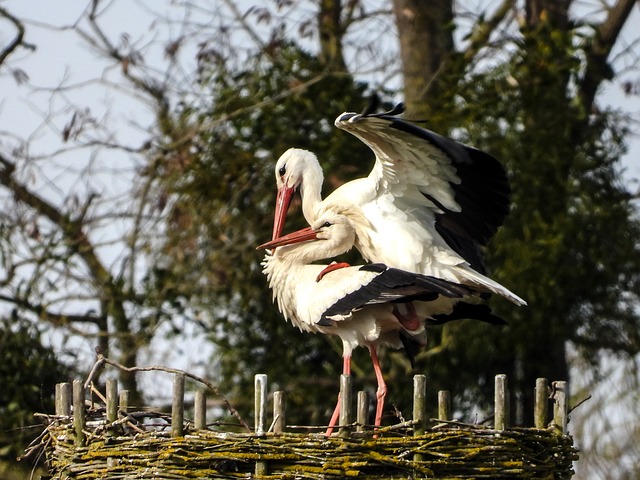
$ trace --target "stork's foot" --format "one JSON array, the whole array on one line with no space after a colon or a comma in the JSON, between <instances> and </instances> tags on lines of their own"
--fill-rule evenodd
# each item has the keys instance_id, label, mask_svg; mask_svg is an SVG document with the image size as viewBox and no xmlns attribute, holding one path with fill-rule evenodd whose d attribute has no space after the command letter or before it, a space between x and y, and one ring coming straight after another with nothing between
<instances>
[{"instance_id":1,"label":"stork's foot","mask_svg":"<svg viewBox=\"0 0 640 480\"><path fill-rule=\"evenodd\" d=\"M350 267L349 263L344 262L336 263L334 262L323 269L318 275L316 279L317 283L318 282L327 274L335 270L342 269L340 268Z\"/></svg>"}]
</instances>

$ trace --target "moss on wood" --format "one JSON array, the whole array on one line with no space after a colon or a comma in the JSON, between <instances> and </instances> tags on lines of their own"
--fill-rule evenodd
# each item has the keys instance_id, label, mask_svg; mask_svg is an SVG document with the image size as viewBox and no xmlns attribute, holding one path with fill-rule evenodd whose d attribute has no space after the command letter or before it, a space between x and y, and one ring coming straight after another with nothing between
<instances>
[{"instance_id":1,"label":"moss on wood","mask_svg":"<svg viewBox=\"0 0 640 480\"><path fill-rule=\"evenodd\" d=\"M411 428L385 431L374 439L371 432L353 433L347 438L337 436L329 438L317 434L291 433L257 435L185 428L185 436L172 438L169 431L155 426L130 430L128 434L116 434L106 427L106 421L98 421L93 417L93 428L86 427L86 445L81 447L75 445L71 419L57 418L50 423L42 443L53 479L111 480L152 478L162 480L210 478L225 479L252 478L257 460L266 462L267 472L262 479L284 479L394 478L398 479L421 478L451 479L455 478L494 479L568 479L573 475L572 462L578 458L570 436L557 434L556 429L513 428L500 431L471 425L453 423L426 430L424 434L414 437Z\"/></svg>"}]
</instances>

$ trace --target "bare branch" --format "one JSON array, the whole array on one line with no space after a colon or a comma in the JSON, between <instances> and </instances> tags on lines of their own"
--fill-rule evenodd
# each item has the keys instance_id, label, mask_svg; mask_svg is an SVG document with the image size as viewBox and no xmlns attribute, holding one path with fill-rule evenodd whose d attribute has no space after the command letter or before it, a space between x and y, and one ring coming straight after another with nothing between
<instances>
[{"instance_id":1,"label":"bare branch","mask_svg":"<svg viewBox=\"0 0 640 480\"><path fill-rule=\"evenodd\" d=\"M515 8L515 0L503 0L502 4L498 7L489 19L478 22L471 36L470 45L463 54L466 63L470 63L482 48L488 45L491 35L506 17L509 12Z\"/></svg>"},{"instance_id":2,"label":"bare branch","mask_svg":"<svg viewBox=\"0 0 640 480\"><path fill-rule=\"evenodd\" d=\"M606 18L597 29L595 36L586 51L587 55L587 65L580 86L580 96L585 112L589 112L593 104L597 90L603 81L612 78L613 74L607 60L634 6L638 2L635 0L618 0L609 10Z\"/></svg>"},{"instance_id":3,"label":"bare branch","mask_svg":"<svg viewBox=\"0 0 640 480\"><path fill-rule=\"evenodd\" d=\"M133 83L137 87L150 95L155 100L162 111L168 109L168 102L165 89L158 85L153 84L151 80L146 80L138 77L132 74L130 66L136 64L135 55L123 55L119 50L109 39L102 29L98 24L98 8L100 4L100 0L92 0L91 8L87 17L89 23L94 33L98 38L99 44L85 32L78 28L77 31L82 37L95 47L104 49L109 56L120 63L123 75Z\"/></svg>"},{"instance_id":4,"label":"bare branch","mask_svg":"<svg viewBox=\"0 0 640 480\"><path fill-rule=\"evenodd\" d=\"M61 229L69 247L78 253L92 273L94 283L101 287L112 284L110 274L98 258L90 241L83 230L81 222L73 220L63 213L56 207L37 194L29 190L25 185L18 182L14 177L15 165L0 154L0 163L4 168L0 169L0 184L4 185L13 195L17 200L32 208L41 215L47 218Z\"/></svg>"},{"instance_id":5,"label":"bare branch","mask_svg":"<svg viewBox=\"0 0 640 480\"><path fill-rule=\"evenodd\" d=\"M245 16L241 14L235 2L230 0L223 0L227 6L232 12L236 19L242 26L244 31L248 34L258 47L268 55L270 55L270 53L255 30L246 22Z\"/></svg>"},{"instance_id":6,"label":"bare branch","mask_svg":"<svg viewBox=\"0 0 640 480\"><path fill-rule=\"evenodd\" d=\"M4 8L0 6L0 15L10 21L17 28L17 33L13 40L4 48L0 52L0 65L2 65L9 55L10 55L20 46L33 50L36 48L32 45L24 42L24 35L25 31L24 26L16 17L12 15Z\"/></svg>"},{"instance_id":7,"label":"bare branch","mask_svg":"<svg viewBox=\"0 0 640 480\"><path fill-rule=\"evenodd\" d=\"M73 323L88 323L98 325L99 321L98 317L94 316L89 313L84 315L80 314L64 314L51 312L43 304L34 304L25 299L15 297L2 294L0 294L0 300L17 306L32 312L37 315L40 319L48 322L57 327L67 326Z\"/></svg>"},{"instance_id":8,"label":"bare branch","mask_svg":"<svg viewBox=\"0 0 640 480\"><path fill-rule=\"evenodd\" d=\"M108 364L120 370L131 373L137 372L158 371L174 374L180 374L204 385L212 391L217 396L222 400L225 406L229 411L241 424L250 434L251 430L247 423L243 420L239 413L219 390L218 388L206 379L179 369L171 368L163 366L131 367L127 367L98 353L96 362L95 362L85 383L86 388L92 381L93 377L103 364Z\"/></svg>"}]
</instances>

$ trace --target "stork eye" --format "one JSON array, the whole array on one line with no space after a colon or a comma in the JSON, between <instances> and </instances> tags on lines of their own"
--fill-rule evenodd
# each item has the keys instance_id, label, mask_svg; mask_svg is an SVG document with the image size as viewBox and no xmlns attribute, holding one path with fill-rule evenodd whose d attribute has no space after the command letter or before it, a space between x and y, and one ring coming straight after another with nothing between
<instances>
[{"instance_id":1,"label":"stork eye","mask_svg":"<svg viewBox=\"0 0 640 480\"><path fill-rule=\"evenodd\" d=\"M280 176L284 176L286 172L286 166L284 166L280 168L278 172Z\"/></svg>"},{"instance_id":2,"label":"stork eye","mask_svg":"<svg viewBox=\"0 0 640 480\"><path fill-rule=\"evenodd\" d=\"M331 224L333 223L327 222L326 222L321 226L323 227L327 227L327 228L333 225Z\"/></svg>"}]
</instances>

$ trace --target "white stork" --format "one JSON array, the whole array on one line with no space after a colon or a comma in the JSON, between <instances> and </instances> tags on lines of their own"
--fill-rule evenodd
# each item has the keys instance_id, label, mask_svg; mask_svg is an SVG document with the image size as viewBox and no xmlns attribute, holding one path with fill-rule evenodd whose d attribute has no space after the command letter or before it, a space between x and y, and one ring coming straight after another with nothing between
<instances>
[{"instance_id":1,"label":"white stork","mask_svg":"<svg viewBox=\"0 0 640 480\"><path fill-rule=\"evenodd\" d=\"M482 294L471 287L430 276L408 272L378 264L342 268L329 273L326 279L318 282L318 277L328 265L310 264L315 261L342 254L352 248L355 238L355 230L350 218L335 211L327 211L312 226L263 244L257 248L275 249L273 253L268 251L263 264L273 296L283 316L302 331L340 336L343 344L343 373L350 374L350 362L352 350L359 345L365 346L369 349L378 384L375 425L380 426L387 388L381 370L377 352L380 344L397 348L426 343L425 323L439 323L462 318L473 318L494 324L505 324L503 320L493 314L487 305L470 303ZM326 433L330 436L339 414L339 400Z\"/></svg>"},{"instance_id":2,"label":"white stork","mask_svg":"<svg viewBox=\"0 0 640 480\"><path fill-rule=\"evenodd\" d=\"M484 275L484 268L478 246L486 244L503 222L508 212L510 191L505 171L495 158L481 151L454 141L395 117L401 110L400 105L394 111L382 114L342 113L335 121L336 126L355 135L372 149L377 160L369 176L345 183L323 200L321 194L323 179L322 170L315 155L309 151L293 148L286 151L277 161L275 171L278 192L274 219L273 240L281 235L292 196L296 189L300 190L304 217L310 225L325 211L338 208L351 219L356 231L355 244L365 260L468 285L501 295L517 305L526 305L525 301L503 286Z\"/></svg>"}]
</instances>

